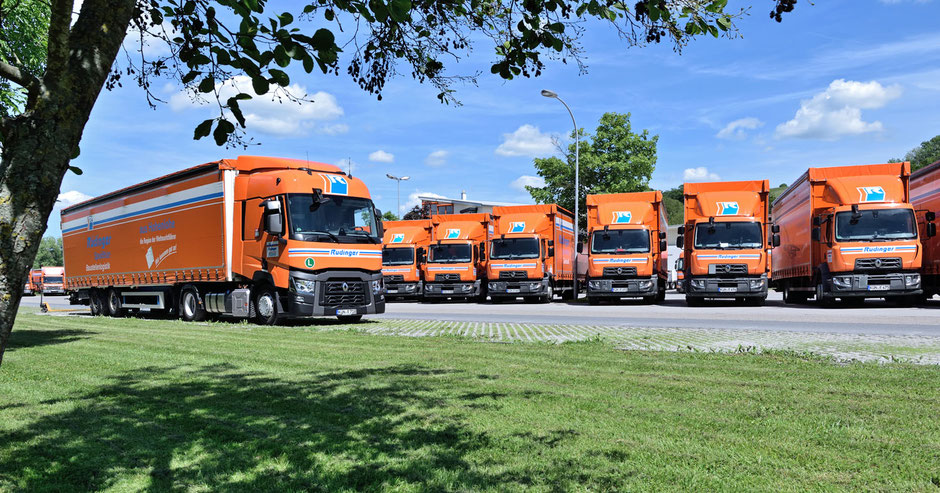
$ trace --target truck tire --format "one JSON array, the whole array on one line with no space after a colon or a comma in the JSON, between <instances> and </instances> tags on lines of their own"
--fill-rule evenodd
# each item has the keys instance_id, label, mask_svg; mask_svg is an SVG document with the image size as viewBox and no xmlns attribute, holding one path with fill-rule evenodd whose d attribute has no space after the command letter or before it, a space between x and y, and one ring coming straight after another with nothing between
<instances>
[{"instance_id":1,"label":"truck tire","mask_svg":"<svg viewBox=\"0 0 940 493\"><path fill-rule=\"evenodd\" d=\"M339 322L344 323L356 323L362 320L362 315L338 315L337 318Z\"/></svg>"},{"instance_id":2,"label":"truck tire","mask_svg":"<svg viewBox=\"0 0 940 493\"><path fill-rule=\"evenodd\" d=\"M122 306L120 295L116 289L112 288L107 291L105 302L107 306L107 310L112 317L121 317L124 313Z\"/></svg>"},{"instance_id":3,"label":"truck tire","mask_svg":"<svg viewBox=\"0 0 940 493\"><path fill-rule=\"evenodd\" d=\"M193 286L186 286L180 291L179 302L179 307L178 312L181 319L188 322L196 321L197 322L206 320L207 313L202 303L197 289Z\"/></svg>"},{"instance_id":4,"label":"truck tire","mask_svg":"<svg viewBox=\"0 0 940 493\"><path fill-rule=\"evenodd\" d=\"M89 293L89 306L90 312L92 316L99 316L103 315L104 308L103 307L103 302L101 298L96 291L94 291Z\"/></svg>"},{"instance_id":5,"label":"truck tire","mask_svg":"<svg viewBox=\"0 0 940 493\"><path fill-rule=\"evenodd\" d=\"M832 298L827 296L826 295L823 288L823 284L821 281L816 285L816 289L815 300L817 305L827 307L832 305Z\"/></svg>"},{"instance_id":6,"label":"truck tire","mask_svg":"<svg viewBox=\"0 0 940 493\"><path fill-rule=\"evenodd\" d=\"M279 317L277 306L277 300L275 291L266 285L257 290L255 296L253 297L252 304L254 314L253 321L260 325L272 325L276 324Z\"/></svg>"},{"instance_id":7,"label":"truck tire","mask_svg":"<svg viewBox=\"0 0 940 493\"><path fill-rule=\"evenodd\" d=\"M545 296L540 300L544 303L550 303L553 301L554 297L554 289L552 283L550 282L547 287Z\"/></svg>"},{"instance_id":8,"label":"truck tire","mask_svg":"<svg viewBox=\"0 0 940 493\"><path fill-rule=\"evenodd\" d=\"M657 294L655 301L656 305L664 302L666 298L666 288L665 284L660 284L660 287Z\"/></svg>"}]
</instances>

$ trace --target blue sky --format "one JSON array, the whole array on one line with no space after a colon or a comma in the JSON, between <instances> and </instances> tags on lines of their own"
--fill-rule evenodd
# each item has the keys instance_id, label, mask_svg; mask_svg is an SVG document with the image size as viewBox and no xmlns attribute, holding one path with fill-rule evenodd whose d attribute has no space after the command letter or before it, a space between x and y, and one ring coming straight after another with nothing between
<instances>
[{"instance_id":1,"label":"blue sky","mask_svg":"<svg viewBox=\"0 0 940 493\"><path fill-rule=\"evenodd\" d=\"M651 184L657 188L671 188L685 181L770 179L773 185L789 183L808 167L883 162L940 133L940 32L936 29L940 0L831 0L801 3L780 25L767 18L771 1L755 0L750 16L739 21L741 38L733 39L696 39L678 55L667 45L628 49L611 30L593 23L582 41L588 73L580 74L575 66L551 63L541 78L504 81L489 74L490 47L480 43L466 59L450 64L451 73L466 74L483 71L478 85L456 85L460 107L439 104L432 89L404 76L389 82L380 102L344 77L292 73L292 82L316 101L308 106L262 102L249 106L249 135L261 144L244 150L219 148L209 139L192 141L193 126L211 115L211 108L195 105L173 84L156 90L168 102L151 111L142 92L126 80L124 88L102 93L83 135L81 156L74 162L85 174L68 174L61 187L63 205L84 196L93 196L200 163L241 154L274 155L341 164L351 158L354 174L366 181L380 210L396 210L396 185L385 174L412 176L401 188L402 209L413 204L416 193L456 196L464 189L470 198L516 202L531 201L521 184L537 182L531 157L552 154L551 138L571 131L570 119L559 102L539 96L542 87L556 91L571 105L580 126L592 131L604 111L631 112L634 129L648 129L659 136L658 162ZM54 211L47 234L59 234L59 216Z\"/></svg>"}]
</instances>

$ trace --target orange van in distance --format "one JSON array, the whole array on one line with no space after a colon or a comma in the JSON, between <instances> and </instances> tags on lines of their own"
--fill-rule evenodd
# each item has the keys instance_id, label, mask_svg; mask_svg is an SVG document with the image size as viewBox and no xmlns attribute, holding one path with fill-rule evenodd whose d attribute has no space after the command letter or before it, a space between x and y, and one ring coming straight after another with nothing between
<instances>
[{"instance_id":1,"label":"orange van in distance","mask_svg":"<svg viewBox=\"0 0 940 493\"><path fill-rule=\"evenodd\" d=\"M411 297L420 299L424 290L421 267L426 260L427 249L431 242L432 224L430 219L418 220L384 221L383 254L382 270L384 278L385 291L387 299Z\"/></svg>"},{"instance_id":2,"label":"orange van in distance","mask_svg":"<svg viewBox=\"0 0 940 493\"><path fill-rule=\"evenodd\" d=\"M432 241L428 248L427 262L422 266L424 281L424 299L445 299L450 298L486 300L486 245L492 234L493 228L489 213L474 213L472 214L457 214L435 215L431 218L433 228Z\"/></svg>"}]
</instances>

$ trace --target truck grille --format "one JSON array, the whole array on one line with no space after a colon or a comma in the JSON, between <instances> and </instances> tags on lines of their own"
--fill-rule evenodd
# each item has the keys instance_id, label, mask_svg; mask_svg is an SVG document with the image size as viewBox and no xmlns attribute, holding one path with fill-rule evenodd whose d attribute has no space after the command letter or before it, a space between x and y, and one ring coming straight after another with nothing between
<instances>
[{"instance_id":1,"label":"truck grille","mask_svg":"<svg viewBox=\"0 0 940 493\"><path fill-rule=\"evenodd\" d=\"M361 305L367 304L366 297L366 283L362 281L351 281L329 281L325 283L325 288L323 292L323 306L338 306Z\"/></svg>"},{"instance_id":2,"label":"truck grille","mask_svg":"<svg viewBox=\"0 0 940 493\"><path fill-rule=\"evenodd\" d=\"M898 269L902 267L901 258L861 258L855 260L855 269Z\"/></svg>"},{"instance_id":3,"label":"truck grille","mask_svg":"<svg viewBox=\"0 0 940 493\"><path fill-rule=\"evenodd\" d=\"M384 283L404 282L404 276L402 275L388 275L384 276Z\"/></svg>"},{"instance_id":4,"label":"truck grille","mask_svg":"<svg viewBox=\"0 0 940 493\"><path fill-rule=\"evenodd\" d=\"M499 279L523 279L527 278L527 273L524 271L501 271L499 274Z\"/></svg>"},{"instance_id":5,"label":"truck grille","mask_svg":"<svg viewBox=\"0 0 940 493\"><path fill-rule=\"evenodd\" d=\"M449 273L445 274L435 274L435 281L441 282L442 281L460 281L460 274L454 273Z\"/></svg>"},{"instance_id":6,"label":"truck grille","mask_svg":"<svg viewBox=\"0 0 940 493\"><path fill-rule=\"evenodd\" d=\"M709 270L711 274L722 275L739 275L748 273L748 268L746 264L711 264Z\"/></svg>"},{"instance_id":7,"label":"truck grille","mask_svg":"<svg viewBox=\"0 0 940 493\"><path fill-rule=\"evenodd\" d=\"M603 277L634 277L638 274L635 266L631 266L629 267L604 267L603 272Z\"/></svg>"}]
</instances>

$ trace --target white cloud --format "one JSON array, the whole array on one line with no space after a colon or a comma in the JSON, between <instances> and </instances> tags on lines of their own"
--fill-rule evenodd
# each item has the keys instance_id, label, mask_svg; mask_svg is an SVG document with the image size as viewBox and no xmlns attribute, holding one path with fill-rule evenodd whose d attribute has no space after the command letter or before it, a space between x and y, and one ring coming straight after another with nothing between
<instances>
[{"instance_id":1,"label":"white cloud","mask_svg":"<svg viewBox=\"0 0 940 493\"><path fill-rule=\"evenodd\" d=\"M378 150L369 154L368 159L373 162L390 163L394 163L394 155L390 153L383 150Z\"/></svg>"},{"instance_id":2,"label":"white cloud","mask_svg":"<svg viewBox=\"0 0 940 493\"><path fill-rule=\"evenodd\" d=\"M421 199L418 197L445 198L445 196L439 194L428 192L416 191L408 195L408 200L401 207L400 214L402 215L410 211L415 207L421 205Z\"/></svg>"},{"instance_id":3,"label":"white cloud","mask_svg":"<svg viewBox=\"0 0 940 493\"><path fill-rule=\"evenodd\" d=\"M263 96L254 95L249 76L238 76L218 85L221 100L224 101L240 92L244 92L253 95L253 99L240 102L240 107L245 117L247 128L274 135L289 136L302 136L312 131L332 135L348 132L348 125L341 123L324 123L340 118L345 114L334 95L321 91L309 95L305 86L293 84L285 88L291 95L306 100L301 102L294 102L285 97L284 89L275 89ZM196 94L191 90L184 90L173 95L169 101L170 108L177 112L206 105L210 102L203 94Z\"/></svg>"},{"instance_id":4,"label":"white cloud","mask_svg":"<svg viewBox=\"0 0 940 493\"><path fill-rule=\"evenodd\" d=\"M447 159L449 155L449 152L445 150L437 150L430 153L425 159L425 165L433 167L439 167L444 165L447 163Z\"/></svg>"},{"instance_id":5,"label":"white cloud","mask_svg":"<svg viewBox=\"0 0 940 493\"><path fill-rule=\"evenodd\" d=\"M862 110L880 108L900 96L902 91L900 85L883 86L876 81L866 82L849 81L839 79L833 81L825 91L817 94L810 99L802 100L800 108L792 119L777 126L775 134L779 139L787 137L828 140L834 140L840 137L881 131L884 127L880 121L866 122L862 120Z\"/></svg>"},{"instance_id":6,"label":"white cloud","mask_svg":"<svg viewBox=\"0 0 940 493\"><path fill-rule=\"evenodd\" d=\"M709 171L707 167L701 166L703 167L689 168L685 169L683 175L684 182L694 182L715 181L720 180L720 176L715 173Z\"/></svg>"},{"instance_id":7,"label":"white cloud","mask_svg":"<svg viewBox=\"0 0 940 493\"><path fill-rule=\"evenodd\" d=\"M542 157L552 155L556 150L550 134L542 133L538 127L528 124L524 124L512 133L507 133L503 134L503 143L496 148L495 153L504 156L515 156Z\"/></svg>"},{"instance_id":8,"label":"white cloud","mask_svg":"<svg viewBox=\"0 0 940 493\"><path fill-rule=\"evenodd\" d=\"M92 198L92 196L83 193L75 190L64 192L59 194L55 206L57 208L66 208Z\"/></svg>"},{"instance_id":9,"label":"white cloud","mask_svg":"<svg viewBox=\"0 0 940 493\"><path fill-rule=\"evenodd\" d=\"M515 189L525 192L527 191L525 187L527 186L536 187L545 187L545 181L542 177L529 175L522 175L511 183L510 186Z\"/></svg>"},{"instance_id":10,"label":"white cloud","mask_svg":"<svg viewBox=\"0 0 940 493\"><path fill-rule=\"evenodd\" d=\"M748 136L746 130L753 130L763 126L765 123L754 117L746 117L730 122L721 130L715 136L722 139L742 140Z\"/></svg>"}]
</instances>

